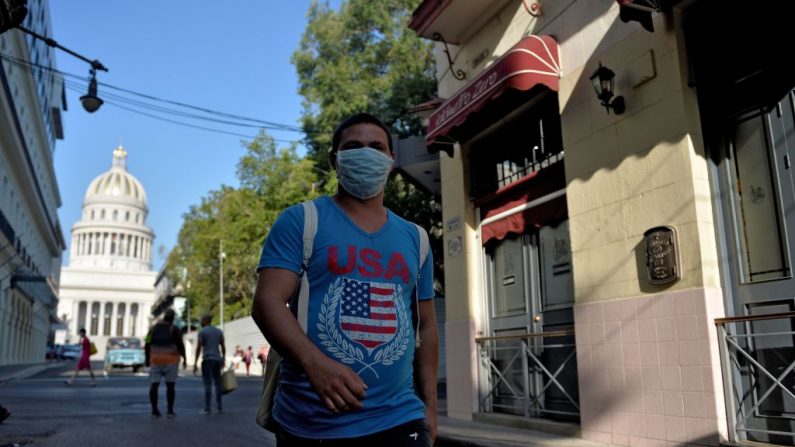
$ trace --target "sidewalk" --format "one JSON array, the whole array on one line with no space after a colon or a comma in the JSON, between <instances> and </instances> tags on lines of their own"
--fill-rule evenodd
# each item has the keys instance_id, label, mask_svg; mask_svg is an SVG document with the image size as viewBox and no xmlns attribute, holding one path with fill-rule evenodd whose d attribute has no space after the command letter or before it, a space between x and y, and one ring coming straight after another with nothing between
<instances>
[{"instance_id":1,"label":"sidewalk","mask_svg":"<svg viewBox=\"0 0 795 447\"><path fill-rule=\"evenodd\" d=\"M56 367L63 366L63 363L51 362L53 363L43 362L42 363L32 364L8 365L0 366L0 384L14 380L18 380L33 376L47 369Z\"/></svg>"},{"instance_id":2,"label":"sidewalk","mask_svg":"<svg viewBox=\"0 0 795 447\"><path fill-rule=\"evenodd\" d=\"M453 419L439 415L438 422L438 433L436 445L441 447L454 446L479 447L523 447L532 446L555 447L605 447L606 445L584 440L580 438L557 435L534 431L472 421L465 421Z\"/></svg>"},{"instance_id":3,"label":"sidewalk","mask_svg":"<svg viewBox=\"0 0 795 447\"><path fill-rule=\"evenodd\" d=\"M440 447L456 446L473 447L526 447L530 446L553 447L606 447L606 445L589 441L576 437L552 434L532 430L474 421L467 421L450 418L446 416L446 402L440 401L440 409L438 419L438 433L436 445Z\"/></svg>"}]
</instances>

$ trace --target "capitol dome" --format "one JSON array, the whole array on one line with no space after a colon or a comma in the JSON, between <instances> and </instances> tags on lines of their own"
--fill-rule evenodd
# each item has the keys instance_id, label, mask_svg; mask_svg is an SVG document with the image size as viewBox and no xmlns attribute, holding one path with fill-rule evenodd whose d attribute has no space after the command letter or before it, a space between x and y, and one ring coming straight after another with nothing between
<instances>
[{"instance_id":1,"label":"capitol dome","mask_svg":"<svg viewBox=\"0 0 795 447\"><path fill-rule=\"evenodd\" d=\"M72 240L69 266L134 271L150 271L152 260L152 246L155 235L146 224L148 210L146 193L142 185L126 168L127 151L119 145L113 152L113 159L111 169L95 178L90 184L84 197L82 219L75 223L72 229Z\"/></svg>"},{"instance_id":2,"label":"capitol dome","mask_svg":"<svg viewBox=\"0 0 795 447\"><path fill-rule=\"evenodd\" d=\"M147 200L145 191L139 180L129 173L126 169L126 160L127 152L120 146L113 151L113 161L111 169L95 178L90 184L85 195L85 203L94 202L125 202L132 203L136 202L143 208L147 208Z\"/></svg>"}]
</instances>

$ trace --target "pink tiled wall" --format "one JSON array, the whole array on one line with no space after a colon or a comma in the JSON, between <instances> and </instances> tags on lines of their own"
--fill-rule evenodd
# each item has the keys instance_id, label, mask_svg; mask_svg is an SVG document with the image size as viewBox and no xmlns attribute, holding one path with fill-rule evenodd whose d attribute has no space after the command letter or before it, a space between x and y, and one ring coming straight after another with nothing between
<instances>
[{"instance_id":1,"label":"pink tiled wall","mask_svg":"<svg viewBox=\"0 0 795 447\"><path fill-rule=\"evenodd\" d=\"M445 324L446 347L447 409L447 416L458 419L471 420L473 412L477 410L477 390L474 386L477 382L477 350L474 341L476 331L474 321L470 320L447 320Z\"/></svg>"},{"instance_id":2,"label":"pink tiled wall","mask_svg":"<svg viewBox=\"0 0 795 447\"><path fill-rule=\"evenodd\" d=\"M620 300L575 305L575 317L582 432L586 439L619 445L646 447L682 445L688 444L717 446L720 439L726 440L726 419L716 331L712 320L725 315L721 291L712 289L692 289Z\"/></svg>"}]
</instances>

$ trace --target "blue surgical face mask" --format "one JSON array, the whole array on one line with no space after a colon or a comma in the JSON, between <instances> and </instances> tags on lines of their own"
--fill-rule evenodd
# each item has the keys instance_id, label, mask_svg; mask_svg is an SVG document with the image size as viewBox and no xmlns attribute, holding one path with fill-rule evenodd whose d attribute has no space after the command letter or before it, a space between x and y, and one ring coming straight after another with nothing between
<instances>
[{"instance_id":1,"label":"blue surgical face mask","mask_svg":"<svg viewBox=\"0 0 795 447\"><path fill-rule=\"evenodd\" d=\"M384 188L394 160L381 151L368 147L354 149L338 150L336 157L338 182L351 195L360 199L370 199L379 194Z\"/></svg>"}]
</instances>

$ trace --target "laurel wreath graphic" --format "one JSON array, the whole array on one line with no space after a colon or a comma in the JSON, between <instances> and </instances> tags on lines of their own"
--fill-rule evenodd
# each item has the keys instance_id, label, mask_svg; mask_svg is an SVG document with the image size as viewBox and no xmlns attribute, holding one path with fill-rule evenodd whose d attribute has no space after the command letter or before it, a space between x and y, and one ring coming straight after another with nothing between
<instances>
[{"instance_id":1,"label":"laurel wreath graphic","mask_svg":"<svg viewBox=\"0 0 795 447\"><path fill-rule=\"evenodd\" d=\"M363 366L356 374L368 369L378 378L380 377L372 366L378 364L391 365L404 354L408 346L408 331L409 323L405 307L395 303L399 320L398 331L395 337L384 347L377 351L371 363L367 363L363 349L348 341L338 329L337 312L344 287L344 279L340 277L330 285L320 309L319 321L316 326L321 343L334 357L343 363L348 365L359 364ZM400 285L396 285L396 296L402 296L402 290Z\"/></svg>"}]
</instances>

